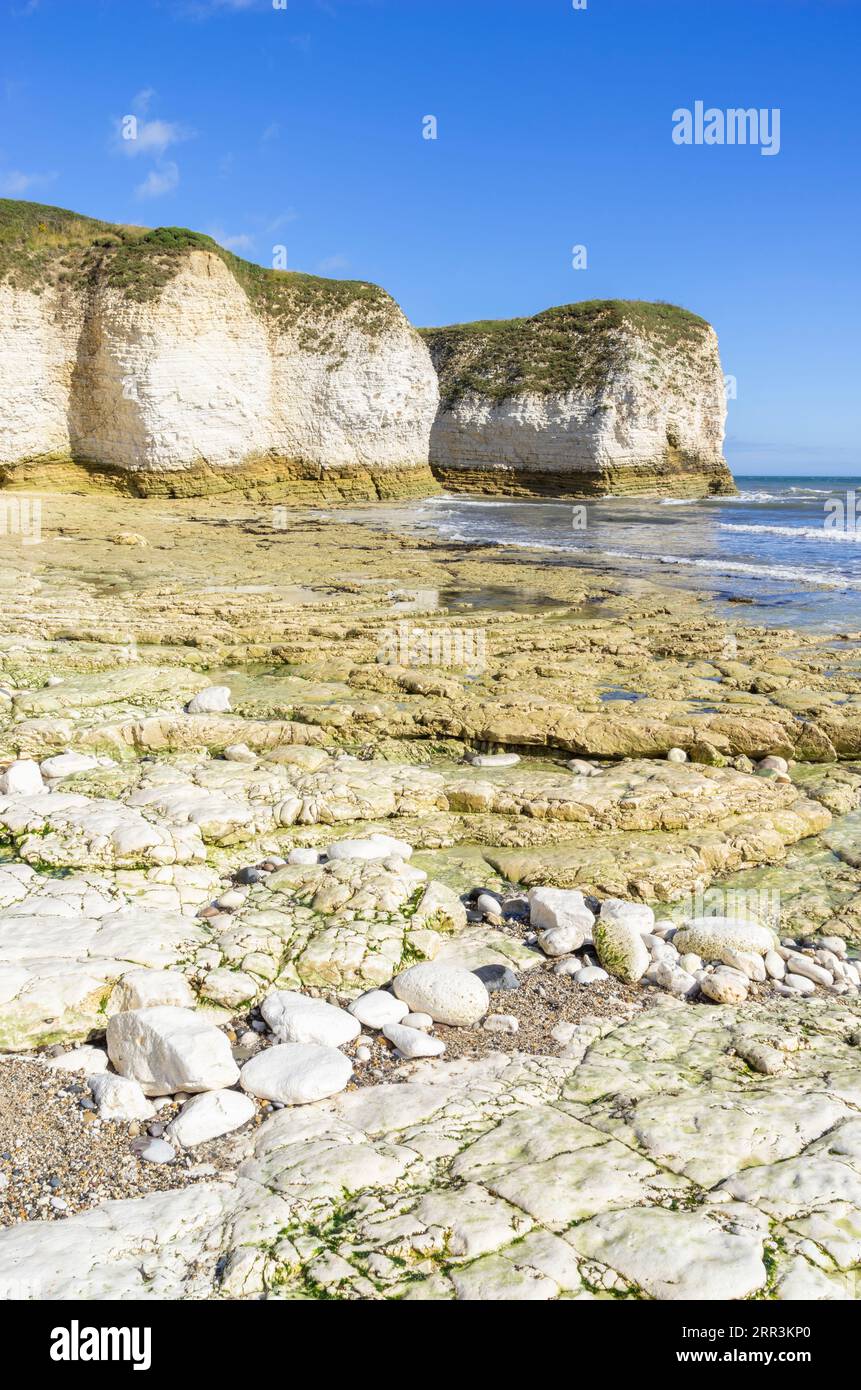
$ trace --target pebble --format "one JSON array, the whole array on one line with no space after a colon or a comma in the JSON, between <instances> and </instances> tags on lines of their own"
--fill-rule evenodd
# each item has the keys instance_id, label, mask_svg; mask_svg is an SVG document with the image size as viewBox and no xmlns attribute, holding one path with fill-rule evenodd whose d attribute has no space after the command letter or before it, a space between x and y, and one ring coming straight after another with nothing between
<instances>
[{"instance_id":1,"label":"pebble","mask_svg":"<svg viewBox=\"0 0 861 1390\"><path fill-rule=\"evenodd\" d=\"M788 762L782 757L777 755L768 755L759 761L756 765L758 770L771 770L783 774L787 774L789 770Z\"/></svg>"},{"instance_id":2,"label":"pebble","mask_svg":"<svg viewBox=\"0 0 861 1390\"><path fill-rule=\"evenodd\" d=\"M357 1060L363 1063L368 1063L371 1059L372 1053L370 1048L364 1045L357 1048L355 1054Z\"/></svg>"},{"instance_id":3,"label":"pebble","mask_svg":"<svg viewBox=\"0 0 861 1390\"><path fill-rule=\"evenodd\" d=\"M136 1120L149 1119L156 1113L137 1081L130 1078L109 1073L89 1077L89 1086L97 1105L100 1118L111 1120Z\"/></svg>"},{"instance_id":4,"label":"pebble","mask_svg":"<svg viewBox=\"0 0 861 1390\"><path fill-rule=\"evenodd\" d=\"M234 877L234 880L238 885L249 886L265 881L266 875L262 869L250 866L239 870Z\"/></svg>"},{"instance_id":5,"label":"pebble","mask_svg":"<svg viewBox=\"0 0 861 1390\"><path fill-rule=\"evenodd\" d=\"M589 985L609 979L608 972L598 966L585 966L576 972L573 977L576 983L583 985Z\"/></svg>"},{"instance_id":6,"label":"pebble","mask_svg":"<svg viewBox=\"0 0 861 1390\"><path fill-rule=\"evenodd\" d=\"M226 686L210 686L197 693L186 706L186 713L194 714L227 713L231 711L230 698L230 689Z\"/></svg>"},{"instance_id":7,"label":"pebble","mask_svg":"<svg viewBox=\"0 0 861 1390\"><path fill-rule=\"evenodd\" d=\"M786 973L786 968L782 958L775 950L769 950L764 956L763 961L767 975L771 978L778 981L783 980Z\"/></svg>"},{"instance_id":8,"label":"pebble","mask_svg":"<svg viewBox=\"0 0 861 1390\"><path fill-rule=\"evenodd\" d=\"M442 1055L445 1051L445 1044L442 1040L428 1036L426 1032L401 1024L390 1023L385 1025L382 1031L384 1035L397 1049L402 1056L408 1059L421 1057Z\"/></svg>"},{"instance_id":9,"label":"pebble","mask_svg":"<svg viewBox=\"0 0 861 1390\"><path fill-rule=\"evenodd\" d=\"M380 990L372 990L359 997L348 1006L349 1012L357 1018L362 1025L375 1029L382 1029L386 1023L399 1023L408 1012L408 1005L388 991Z\"/></svg>"},{"instance_id":10,"label":"pebble","mask_svg":"<svg viewBox=\"0 0 861 1390\"><path fill-rule=\"evenodd\" d=\"M502 753L500 754L479 754L472 757L471 762L472 766L480 768L505 768L517 765L520 761L520 755L513 753Z\"/></svg>"},{"instance_id":11,"label":"pebble","mask_svg":"<svg viewBox=\"0 0 861 1390\"><path fill-rule=\"evenodd\" d=\"M258 756L244 743L230 745L225 748L223 756L226 760L246 764L256 764L258 760Z\"/></svg>"},{"instance_id":12,"label":"pebble","mask_svg":"<svg viewBox=\"0 0 861 1390\"><path fill-rule=\"evenodd\" d=\"M429 1014L421 1012L412 1012L404 1015L400 1022L405 1026L424 1031L433 1030L434 1022Z\"/></svg>"},{"instance_id":13,"label":"pebble","mask_svg":"<svg viewBox=\"0 0 861 1390\"><path fill-rule=\"evenodd\" d=\"M476 907L478 911L485 915L490 915L496 917L501 916L501 903L499 899L487 893L482 893L478 898L476 902Z\"/></svg>"},{"instance_id":14,"label":"pebble","mask_svg":"<svg viewBox=\"0 0 861 1390\"><path fill-rule=\"evenodd\" d=\"M39 766L36 762L30 759L15 759L0 776L0 793L11 796L31 796L43 793L46 789Z\"/></svg>"},{"instance_id":15,"label":"pebble","mask_svg":"<svg viewBox=\"0 0 861 1390\"><path fill-rule=\"evenodd\" d=\"M736 972L721 968L711 974L706 974L700 985L703 994L717 1003L735 1005L744 1003L747 998L748 990L748 981Z\"/></svg>"},{"instance_id":16,"label":"pebble","mask_svg":"<svg viewBox=\"0 0 861 1390\"><path fill-rule=\"evenodd\" d=\"M296 865L313 866L320 862L320 852L312 848L297 847L289 851L286 862L290 865Z\"/></svg>"},{"instance_id":17,"label":"pebble","mask_svg":"<svg viewBox=\"0 0 861 1390\"><path fill-rule=\"evenodd\" d=\"M257 1108L254 1099L240 1091L224 1089L194 1096L185 1104L179 1114L167 1128L167 1135L184 1148L190 1148L232 1132L244 1125L255 1116Z\"/></svg>"},{"instance_id":18,"label":"pebble","mask_svg":"<svg viewBox=\"0 0 861 1390\"><path fill-rule=\"evenodd\" d=\"M67 1071L83 1071L89 1075L101 1073L107 1071L109 1064L109 1059L105 1050L89 1045L83 1045L71 1051L64 1053L50 1059L48 1065L52 1070Z\"/></svg>"},{"instance_id":19,"label":"pebble","mask_svg":"<svg viewBox=\"0 0 861 1390\"><path fill-rule=\"evenodd\" d=\"M503 1014L490 1014L484 1021L483 1026L487 1031L508 1034L516 1034L519 1030L519 1020L515 1016Z\"/></svg>"},{"instance_id":20,"label":"pebble","mask_svg":"<svg viewBox=\"0 0 861 1390\"><path fill-rule=\"evenodd\" d=\"M834 977L832 973L806 956L796 953L789 953L785 959L787 971L796 976L803 976L814 983L824 986L831 986L834 982ZM792 978L788 972L787 982Z\"/></svg>"},{"instance_id":21,"label":"pebble","mask_svg":"<svg viewBox=\"0 0 861 1390\"><path fill-rule=\"evenodd\" d=\"M679 764L687 762L688 756L684 749L676 747L669 749L666 756L668 761Z\"/></svg>"},{"instance_id":22,"label":"pebble","mask_svg":"<svg viewBox=\"0 0 861 1390\"><path fill-rule=\"evenodd\" d=\"M813 980L807 976L794 973L787 973L784 983L784 987L795 993L809 996L815 994L815 984Z\"/></svg>"},{"instance_id":23,"label":"pebble","mask_svg":"<svg viewBox=\"0 0 861 1390\"><path fill-rule=\"evenodd\" d=\"M171 1163L176 1157L176 1152L171 1144L160 1138L141 1138L132 1141L131 1149L142 1161L157 1163Z\"/></svg>"}]
</instances>

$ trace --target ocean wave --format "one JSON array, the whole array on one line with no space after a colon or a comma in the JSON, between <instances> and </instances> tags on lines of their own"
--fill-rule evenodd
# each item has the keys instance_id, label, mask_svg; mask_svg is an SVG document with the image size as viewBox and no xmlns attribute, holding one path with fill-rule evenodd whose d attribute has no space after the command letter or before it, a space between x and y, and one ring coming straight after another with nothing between
<instances>
[{"instance_id":1,"label":"ocean wave","mask_svg":"<svg viewBox=\"0 0 861 1390\"><path fill-rule=\"evenodd\" d=\"M795 527L761 524L748 524L719 522L719 529L740 533L755 534L765 534L819 542L823 541L851 543L861 543L861 531L849 531L823 526L819 527L803 526Z\"/></svg>"}]
</instances>

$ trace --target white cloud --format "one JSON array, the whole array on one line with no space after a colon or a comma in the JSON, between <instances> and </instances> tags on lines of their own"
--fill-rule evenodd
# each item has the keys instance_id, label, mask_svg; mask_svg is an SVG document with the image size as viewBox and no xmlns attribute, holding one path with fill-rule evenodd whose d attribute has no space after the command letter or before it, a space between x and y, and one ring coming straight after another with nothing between
<instances>
[{"instance_id":1,"label":"white cloud","mask_svg":"<svg viewBox=\"0 0 861 1390\"><path fill-rule=\"evenodd\" d=\"M226 235L221 228L210 228L209 233L218 244L231 251L251 250L254 245L254 239L250 234L244 233L233 235Z\"/></svg>"},{"instance_id":2,"label":"white cloud","mask_svg":"<svg viewBox=\"0 0 861 1390\"><path fill-rule=\"evenodd\" d=\"M298 214L294 209L289 208L274 216L264 227L264 231L268 234L272 234L280 230L285 226L297 220Z\"/></svg>"},{"instance_id":3,"label":"white cloud","mask_svg":"<svg viewBox=\"0 0 861 1390\"><path fill-rule=\"evenodd\" d=\"M145 115L146 114L153 99L156 94L155 89L148 87L139 91L132 100L131 107L132 111Z\"/></svg>"},{"instance_id":4,"label":"white cloud","mask_svg":"<svg viewBox=\"0 0 861 1390\"><path fill-rule=\"evenodd\" d=\"M123 121L117 121L116 126L119 147L124 154L130 157L141 155L157 156L162 154L173 145L192 138L193 132L176 123L156 119L151 121L138 120L134 137L124 136Z\"/></svg>"},{"instance_id":5,"label":"white cloud","mask_svg":"<svg viewBox=\"0 0 861 1390\"><path fill-rule=\"evenodd\" d=\"M18 170L9 170L4 174L0 174L0 193L6 196L14 197L23 195L32 189L52 182L57 176L56 172L46 173L28 173Z\"/></svg>"},{"instance_id":6,"label":"white cloud","mask_svg":"<svg viewBox=\"0 0 861 1390\"><path fill-rule=\"evenodd\" d=\"M179 170L177 165L171 161L164 165L151 170L146 179L136 187L135 192L139 198L152 198L162 196L174 190L179 185Z\"/></svg>"},{"instance_id":7,"label":"white cloud","mask_svg":"<svg viewBox=\"0 0 861 1390\"><path fill-rule=\"evenodd\" d=\"M326 274L349 267L349 261L343 254L336 254L332 256L324 259L318 263L317 268L319 273Z\"/></svg>"}]
</instances>

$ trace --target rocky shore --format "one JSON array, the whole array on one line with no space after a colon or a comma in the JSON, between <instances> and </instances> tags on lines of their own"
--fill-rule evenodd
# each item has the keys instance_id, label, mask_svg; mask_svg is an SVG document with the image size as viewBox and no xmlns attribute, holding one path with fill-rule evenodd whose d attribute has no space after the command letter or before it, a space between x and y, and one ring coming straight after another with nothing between
<instances>
[{"instance_id":1,"label":"rocky shore","mask_svg":"<svg viewBox=\"0 0 861 1390\"><path fill-rule=\"evenodd\" d=\"M861 1251L861 959L861 629L835 636L723 623L705 598L549 563L542 555L425 542L297 507L283 516L256 502L146 501L44 495L41 545L3 544L0 674L0 1292L11 1298L852 1298Z\"/></svg>"}]
</instances>

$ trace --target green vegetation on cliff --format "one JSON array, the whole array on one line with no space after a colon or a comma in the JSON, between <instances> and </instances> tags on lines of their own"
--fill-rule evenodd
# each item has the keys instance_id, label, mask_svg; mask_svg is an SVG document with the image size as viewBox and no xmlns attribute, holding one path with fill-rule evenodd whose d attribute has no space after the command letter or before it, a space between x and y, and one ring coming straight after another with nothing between
<instances>
[{"instance_id":1,"label":"green vegetation on cliff","mask_svg":"<svg viewBox=\"0 0 861 1390\"><path fill-rule=\"evenodd\" d=\"M481 321L420 330L431 352L439 376L443 403L449 405L472 392L498 401L520 393L543 394L598 390L627 359L631 333L673 352L700 345L710 326L699 316L670 304L641 301L595 300L552 308L527 318Z\"/></svg>"},{"instance_id":2,"label":"green vegetation on cliff","mask_svg":"<svg viewBox=\"0 0 861 1390\"><path fill-rule=\"evenodd\" d=\"M51 284L75 287L102 280L136 303L154 299L179 270L185 255L194 250L216 254L231 271L256 309L279 327L315 327L356 308L354 323L371 337L380 334L400 316L392 297L378 287L361 281L327 279L299 272L270 270L235 256L206 234L173 227L151 229L103 222L60 208L24 201L0 199L0 282L6 280L18 287L38 291Z\"/></svg>"}]
</instances>

